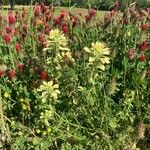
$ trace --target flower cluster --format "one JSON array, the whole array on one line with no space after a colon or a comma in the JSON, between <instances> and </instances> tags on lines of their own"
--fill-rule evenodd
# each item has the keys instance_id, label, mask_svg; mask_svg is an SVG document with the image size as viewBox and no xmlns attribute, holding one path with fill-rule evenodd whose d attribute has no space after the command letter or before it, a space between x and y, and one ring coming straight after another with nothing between
<instances>
[{"instance_id":1,"label":"flower cluster","mask_svg":"<svg viewBox=\"0 0 150 150\"><path fill-rule=\"evenodd\" d=\"M95 15L100 13L91 7L86 13L82 12L77 12L62 10L58 13L55 13L55 7L51 5L47 6L43 3L36 3L29 12L29 7L25 7L9 11L7 16L0 13L0 50L0 113L3 127L0 130L0 148L7 149L11 147L15 149L83 149L114 149L136 149L136 145L141 146L143 140L148 143L149 134L147 130L149 123L148 119L150 107L149 101L150 65L150 38L149 34L150 7L145 10L135 8L135 2L126 9L128 5L124 6L120 1L116 1L111 7L111 11L107 11L104 20ZM5 141L3 137L7 137ZM136 139L133 138L137 135Z\"/></svg>"},{"instance_id":2,"label":"flower cluster","mask_svg":"<svg viewBox=\"0 0 150 150\"><path fill-rule=\"evenodd\" d=\"M60 92L58 88L59 87L58 84L54 84L53 81L45 82L44 80L43 83L40 87L38 90L37 88L38 92L41 92L41 97L39 98L41 98L43 103L47 102L48 100L51 104L51 99L53 99L55 104L56 100L57 102L58 94L60 94Z\"/></svg>"},{"instance_id":3,"label":"flower cluster","mask_svg":"<svg viewBox=\"0 0 150 150\"><path fill-rule=\"evenodd\" d=\"M95 64L95 68L96 67L104 71L105 69L105 64L109 64L110 62L110 58L108 57L110 53L108 46L107 48L105 44L100 42L95 42L97 43L92 43L91 46L92 46L91 48L85 47L84 49L88 54L89 52L90 57L89 58L89 64L93 64L91 65Z\"/></svg>"},{"instance_id":4,"label":"flower cluster","mask_svg":"<svg viewBox=\"0 0 150 150\"><path fill-rule=\"evenodd\" d=\"M44 51L50 51L55 48L57 50L68 50L66 47L68 43L66 38L63 33L62 33L57 29L53 30L51 30L49 36L46 37L48 38L46 43L47 47L42 50Z\"/></svg>"}]
</instances>

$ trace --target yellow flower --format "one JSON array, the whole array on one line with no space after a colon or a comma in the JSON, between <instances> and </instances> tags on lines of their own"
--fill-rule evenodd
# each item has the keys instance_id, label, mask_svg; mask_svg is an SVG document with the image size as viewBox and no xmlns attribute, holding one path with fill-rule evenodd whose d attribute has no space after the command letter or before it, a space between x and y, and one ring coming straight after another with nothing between
<instances>
[{"instance_id":1,"label":"yellow flower","mask_svg":"<svg viewBox=\"0 0 150 150\"><path fill-rule=\"evenodd\" d=\"M4 95L5 98L9 98L10 96L11 95L7 92L5 92Z\"/></svg>"},{"instance_id":2,"label":"yellow flower","mask_svg":"<svg viewBox=\"0 0 150 150\"><path fill-rule=\"evenodd\" d=\"M128 36L131 36L131 32L129 30L127 33Z\"/></svg>"},{"instance_id":3,"label":"yellow flower","mask_svg":"<svg viewBox=\"0 0 150 150\"><path fill-rule=\"evenodd\" d=\"M29 105L25 104L22 104L22 108L25 110L30 110L30 109Z\"/></svg>"},{"instance_id":4,"label":"yellow flower","mask_svg":"<svg viewBox=\"0 0 150 150\"><path fill-rule=\"evenodd\" d=\"M20 98L20 102L24 102L25 100L22 98Z\"/></svg>"},{"instance_id":5,"label":"yellow flower","mask_svg":"<svg viewBox=\"0 0 150 150\"><path fill-rule=\"evenodd\" d=\"M37 89L37 91L42 92L41 99L42 97L42 102L45 103L47 99L52 98L55 100L57 100L58 96L59 93L60 95L60 92L58 88L59 87L58 84L54 84L53 81L45 82L44 80L43 83L40 87L41 88Z\"/></svg>"},{"instance_id":6,"label":"yellow flower","mask_svg":"<svg viewBox=\"0 0 150 150\"><path fill-rule=\"evenodd\" d=\"M50 34L51 35L47 36L47 45L46 43L47 47L42 50L45 51L50 51L55 48L57 47L57 49L62 50L67 50L67 51L70 49L66 48L66 47L68 43L67 39L66 38L62 32L61 32L57 29L53 30L51 30Z\"/></svg>"},{"instance_id":7,"label":"yellow flower","mask_svg":"<svg viewBox=\"0 0 150 150\"><path fill-rule=\"evenodd\" d=\"M52 128L50 126L48 129L47 127L47 131L49 134L52 130Z\"/></svg>"},{"instance_id":8,"label":"yellow flower","mask_svg":"<svg viewBox=\"0 0 150 150\"><path fill-rule=\"evenodd\" d=\"M22 109L25 110L30 110L30 106L28 101L22 98L19 99L19 100L21 103Z\"/></svg>"},{"instance_id":9,"label":"yellow flower","mask_svg":"<svg viewBox=\"0 0 150 150\"><path fill-rule=\"evenodd\" d=\"M71 52L61 52L62 57L72 59L72 57Z\"/></svg>"},{"instance_id":10,"label":"yellow flower","mask_svg":"<svg viewBox=\"0 0 150 150\"><path fill-rule=\"evenodd\" d=\"M100 42L95 42L97 43L92 43L91 46L91 48L85 47L84 49L88 54L89 52L90 57L89 58L89 64L96 64L96 67L99 68L104 71L105 69L105 64L109 64L110 62L110 58L108 57L110 53L108 46L107 48L105 44Z\"/></svg>"},{"instance_id":11,"label":"yellow flower","mask_svg":"<svg viewBox=\"0 0 150 150\"><path fill-rule=\"evenodd\" d=\"M74 63L75 61L73 57L72 56L71 52L69 51L64 51L66 52L62 51L61 53L57 55L59 60L62 61L66 61Z\"/></svg>"},{"instance_id":12,"label":"yellow flower","mask_svg":"<svg viewBox=\"0 0 150 150\"><path fill-rule=\"evenodd\" d=\"M109 55L110 51L109 53L109 48L107 48L105 44L100 42L98 42L90 44L92 45L92 48L90 48L94 51L95 51L101 55Z\"/></svg>"},{"instance_id":13,"label":"yellow flower","mask_svg":"<svg viewBox=\"0 0 150 150\"><path fill-rule=\"evenodd\" d=\"M40 118L45 125L48 126L49 126L49 119L51 119L53 115L53 114L52 110L45 110L45 112L41 112L40 117Z\"/></svg>"}]
</instances>

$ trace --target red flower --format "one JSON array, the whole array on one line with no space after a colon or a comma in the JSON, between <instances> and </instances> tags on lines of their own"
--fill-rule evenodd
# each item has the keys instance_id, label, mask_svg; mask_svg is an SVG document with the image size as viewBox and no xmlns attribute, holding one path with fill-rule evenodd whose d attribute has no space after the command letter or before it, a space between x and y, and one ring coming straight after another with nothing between
<instances>
[{"instance_id":1,"label":"red flower","mask_svg":"<svg viewBox=\"0 0 150 150\"><path fill-rule=\"evenodd\" d=\"M90 17L92 17L96 16L96 10L92 9L91 8L88 12Z\"/></svg>"},{"instance_id":2,"label":"red flower","mask_svg":"<svg viewBox=\"0 0 150 150\"><path fill-rule=\"evenodd\" d=\"M7 28L6 26L6 32L9 33L7 34L12 33L12 29L9 25Z\"/></svg>"},{"instance_id":3,"label":"red flower","mask_svg":"<svg viewBox=\"0 0 150 150\"><path fill-rule=\"evenodd\" d=\"M39 43L40 41L41 43L44 42L44 38L42 33L39 33L38 36Z\"/></svg>"},{"instance_id":4,"label":"red flower","mask_svg":"<svg viewBox=\"0 0 150 150\"><path fill-rule=\"evenodd\" d=\"M91 16L89 15L87 15L85 16L86 22L89 22L91 20Z\"/></svg>"},{"instance_id":5,"label":"red flower","mask_svg":"<svg viewBox=\"0 0 150 150\"><path fill-rule=\"evenodd\" d=\"M9 14L8 18L9 24L15 24L16 20L15 21L15 16L13 14Z\"/></svg>"},{"instance_id":6,"label":"red flower","mask_svg":"<svg viewBox=\"0 0 150 150\"><path fill-rule=\"evenodd\" d=\"M143 54L142 53L139 57L139 60L143 62L146 60L146 56Z\"/></svg>"},{"instance_id":7,"label":"red flower","mask_svg":"<svg viewBox=\"0 0 150 150\"><path fill-rule=\"evenodd\" d=\"M64 33L67 33L68 31L69 30L67 25L63 25L65 26L62 26L62 29Z\"/></svg>"},{"instance_id":8,"label":"red flower","mask_svg":"<svg viewBox=\"0 0 150 150\"><path fill-rule=\"evenodd\" d=\"M49 33L51 29L48 25L46 26L45 27L45 33L48 34L49 34Z\"/></svg>"},{"instance_id":9,"label":"red flower","mask_svg":"<svg viewBox=\"0 0 150 150\"><path fill-rule=\"evenodd\" d=\"M142 51L146 50L149 46L149 44L146 40L144 41L143 42L139 44L139 49Z\"/></svg>"},{"instance_id":10,"label":"red flower","mask_svg":"<svg viewBox=\"0 0 150 150\"><path fill-rule=\"evenodd\" d=\"M48 76L46 71L42 71L40 75L40 78L43 80L47 80Z\"/></svg>"},{"instance_id":11,"label":"red flower","mask_svg":"<svg viewBox=\"0 0 150 150\"><path fill-rule=\"evenodd\" d=\"M11 38L9 34L7 33L5 33L3 38L6 44L9 44L11 42Z\"/></svg>"},{"instance_id":12,"label":"red flower","mask_svg":"<svg viewBox=\"0 0 150 150\"><path fill-rule=\"evenodd\" d=\"M50 15L50 11L48 9L45 13L45 17L47 15Z\"/></svg>"},{"instance_id":13,"label":"red flower","mask_svg":"<svg viewBox=\"0 0 150 150\"><path fill-rule=\"evenodd\" d=\"M16 52L19 53L20 53L21 49L21 47L20 43L16 43L15 46Z\"/></svg>"},{"instance_id":14,"label":"red flower","mask_svg":"<svg viewBox=\"0 0 150 150\"><path fill-rule=\"evenodd\" d=\"M44 3L42 3L41 6L41 12L44 13L48 10L47 9Z\"/></svg>"},{"instance_id":15,"label":"red flower","mask_svg":"<svg viewBox=\"0 0 150 150\"><path fill-rule=\"evenodd\" d=\"M150 8L146 8L146 10L149 14L150 12Z\"/></svg>"},{"instance_id":16,"label":"red flower","mask_svg":"<svg viewBox=\"0 0 150 150\"><path fill-rule=\"evenodd\" d=\"M62 20L58 17L56 18L54 18L53 21L55 25L60 25L61 21Z\"/></svg>"},{"instance_id":17,"label":"red flower","mask_svg":"<svg viewBox=\"0 0 150 150\"><path fill-rule=\"evenodd\" d=\"M62 19L66 16L66 12L65 11L61 11L60 15L60 19Z\"/></svg>"},{"instance_id":18,"label":"red flower","mask_svg":"<svg viewBox=\"0 0 150 150\"><path fill-rule=\"evenodd\" d=\"M51 20L52 17L51 16L46 14L45 17L46 17L46 21L47 23L50 19Z\"/></svg>"},{"instance_id":19,"label":"red flower","mask_svg":"<svg viewBox=\"0 0 150 150\"><path fill-rule=\"evenodd\" d=\"M16 74L15 76L15 71L13 69L9 69L11 70L8 72L8 74L11 79L15 78Z\"/></svg>"},{"instance_id":20,"label":"red flower","mask_svg":"<svg viewBox=\"0 0 150 150\"><path fill-rule=\"evenodd\" d=\"M142 24L141 27L142 30L144 31L148 29L149 27L149 25L147 24Z\"/></svg>"},{"instance_id":21,"label":"red flower","mask_svg":"<svg viewBox=\"0 0 150 150\"><path fill-rule=\"evenodd\" d=\"M40 6L38 5L36 5L34 9L34 16L36 17L40 16Z\"/></svg>"},{"instance_id":22,"label":"red flower","mask_svg":"<svg viewBox=\"0 0 150 150\"><path fill-rule=\"evenodd\" d=\"M115 16L115 11L113 9L110 13L110 16L113 17Z\"/></svg>"},{"instance_id":23,"label":"red flower","mask_svg":"<svg viewBox=\"0 0 150 150\"><path fill-rule=\"evenodd\" d=\"M19 63L17 66L17 67L21 73L22 71L23 73L25 65L23 63Z\"/></svg>"},{"instance_id":24,"label":"red flower","mask_svg":"<svg viewBox=\"0 0 150 150\"><path fill-rule=\"evenodd\" d=\"M114 4L114 8L117 8L119 6L119 2L117 0Z\"/></svg>"}]
</instances>

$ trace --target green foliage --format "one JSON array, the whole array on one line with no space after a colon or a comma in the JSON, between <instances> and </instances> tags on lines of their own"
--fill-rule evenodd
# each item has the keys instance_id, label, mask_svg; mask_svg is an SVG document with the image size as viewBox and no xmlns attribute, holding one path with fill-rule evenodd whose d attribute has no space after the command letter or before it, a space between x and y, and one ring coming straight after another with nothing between
<instances>
[{"instance_id":1,"label":"green foliage","mask_svg":"<svg viewBox=\"0 0 150 150\"><path fill-rule=\"evenodd\" d=\"M74 14L71 12L62 12L57 16L55 16L53 7L49 8L44 12L39 11L39 6L29 10L23 9L14 20L13 12L9 14L8 23L3 16L0 22L2 28L0 36L0 129L0 148L16 150L28 150L32 149L39 150L59 149L76 150L94 150L135 150L149 148L150 132L149 133L150 121L150 50L149 12L144 10L141 11L132 5L122 13L117 8L115 11L107 12L103 20L99 20L96 15L96 11L92 9L87 10L86 17L82 14Z\"/></svg>"}]
</instances>

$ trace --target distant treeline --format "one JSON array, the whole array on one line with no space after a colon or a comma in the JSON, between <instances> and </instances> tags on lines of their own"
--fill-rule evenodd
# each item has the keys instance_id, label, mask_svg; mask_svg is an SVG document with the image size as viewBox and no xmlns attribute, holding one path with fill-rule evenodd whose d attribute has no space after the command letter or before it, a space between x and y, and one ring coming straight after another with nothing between
<instances>
[{"instance_id":1,"label":"distant treeline","mask_svg":"<svg viewBox=\"0 0 150 150\"><path fill-rule=\"evenodd\" d=\"M0 0L0 2L4 4L5 5L6 5L13 2L16 5L24 5L35 4L37 2L43 2L48 5L53 3L55 5L61 6L65 6L67 7L75 5L77 7L81 7L86 8L90 7L101 10L107 10L111 8L115 2L118 2L121 7L122 3L123 5L126 4L126 6L134 2L136 2L138 5L139 6L143 8L150 7L150 0Z\"/></svg>"}]
</instances>

